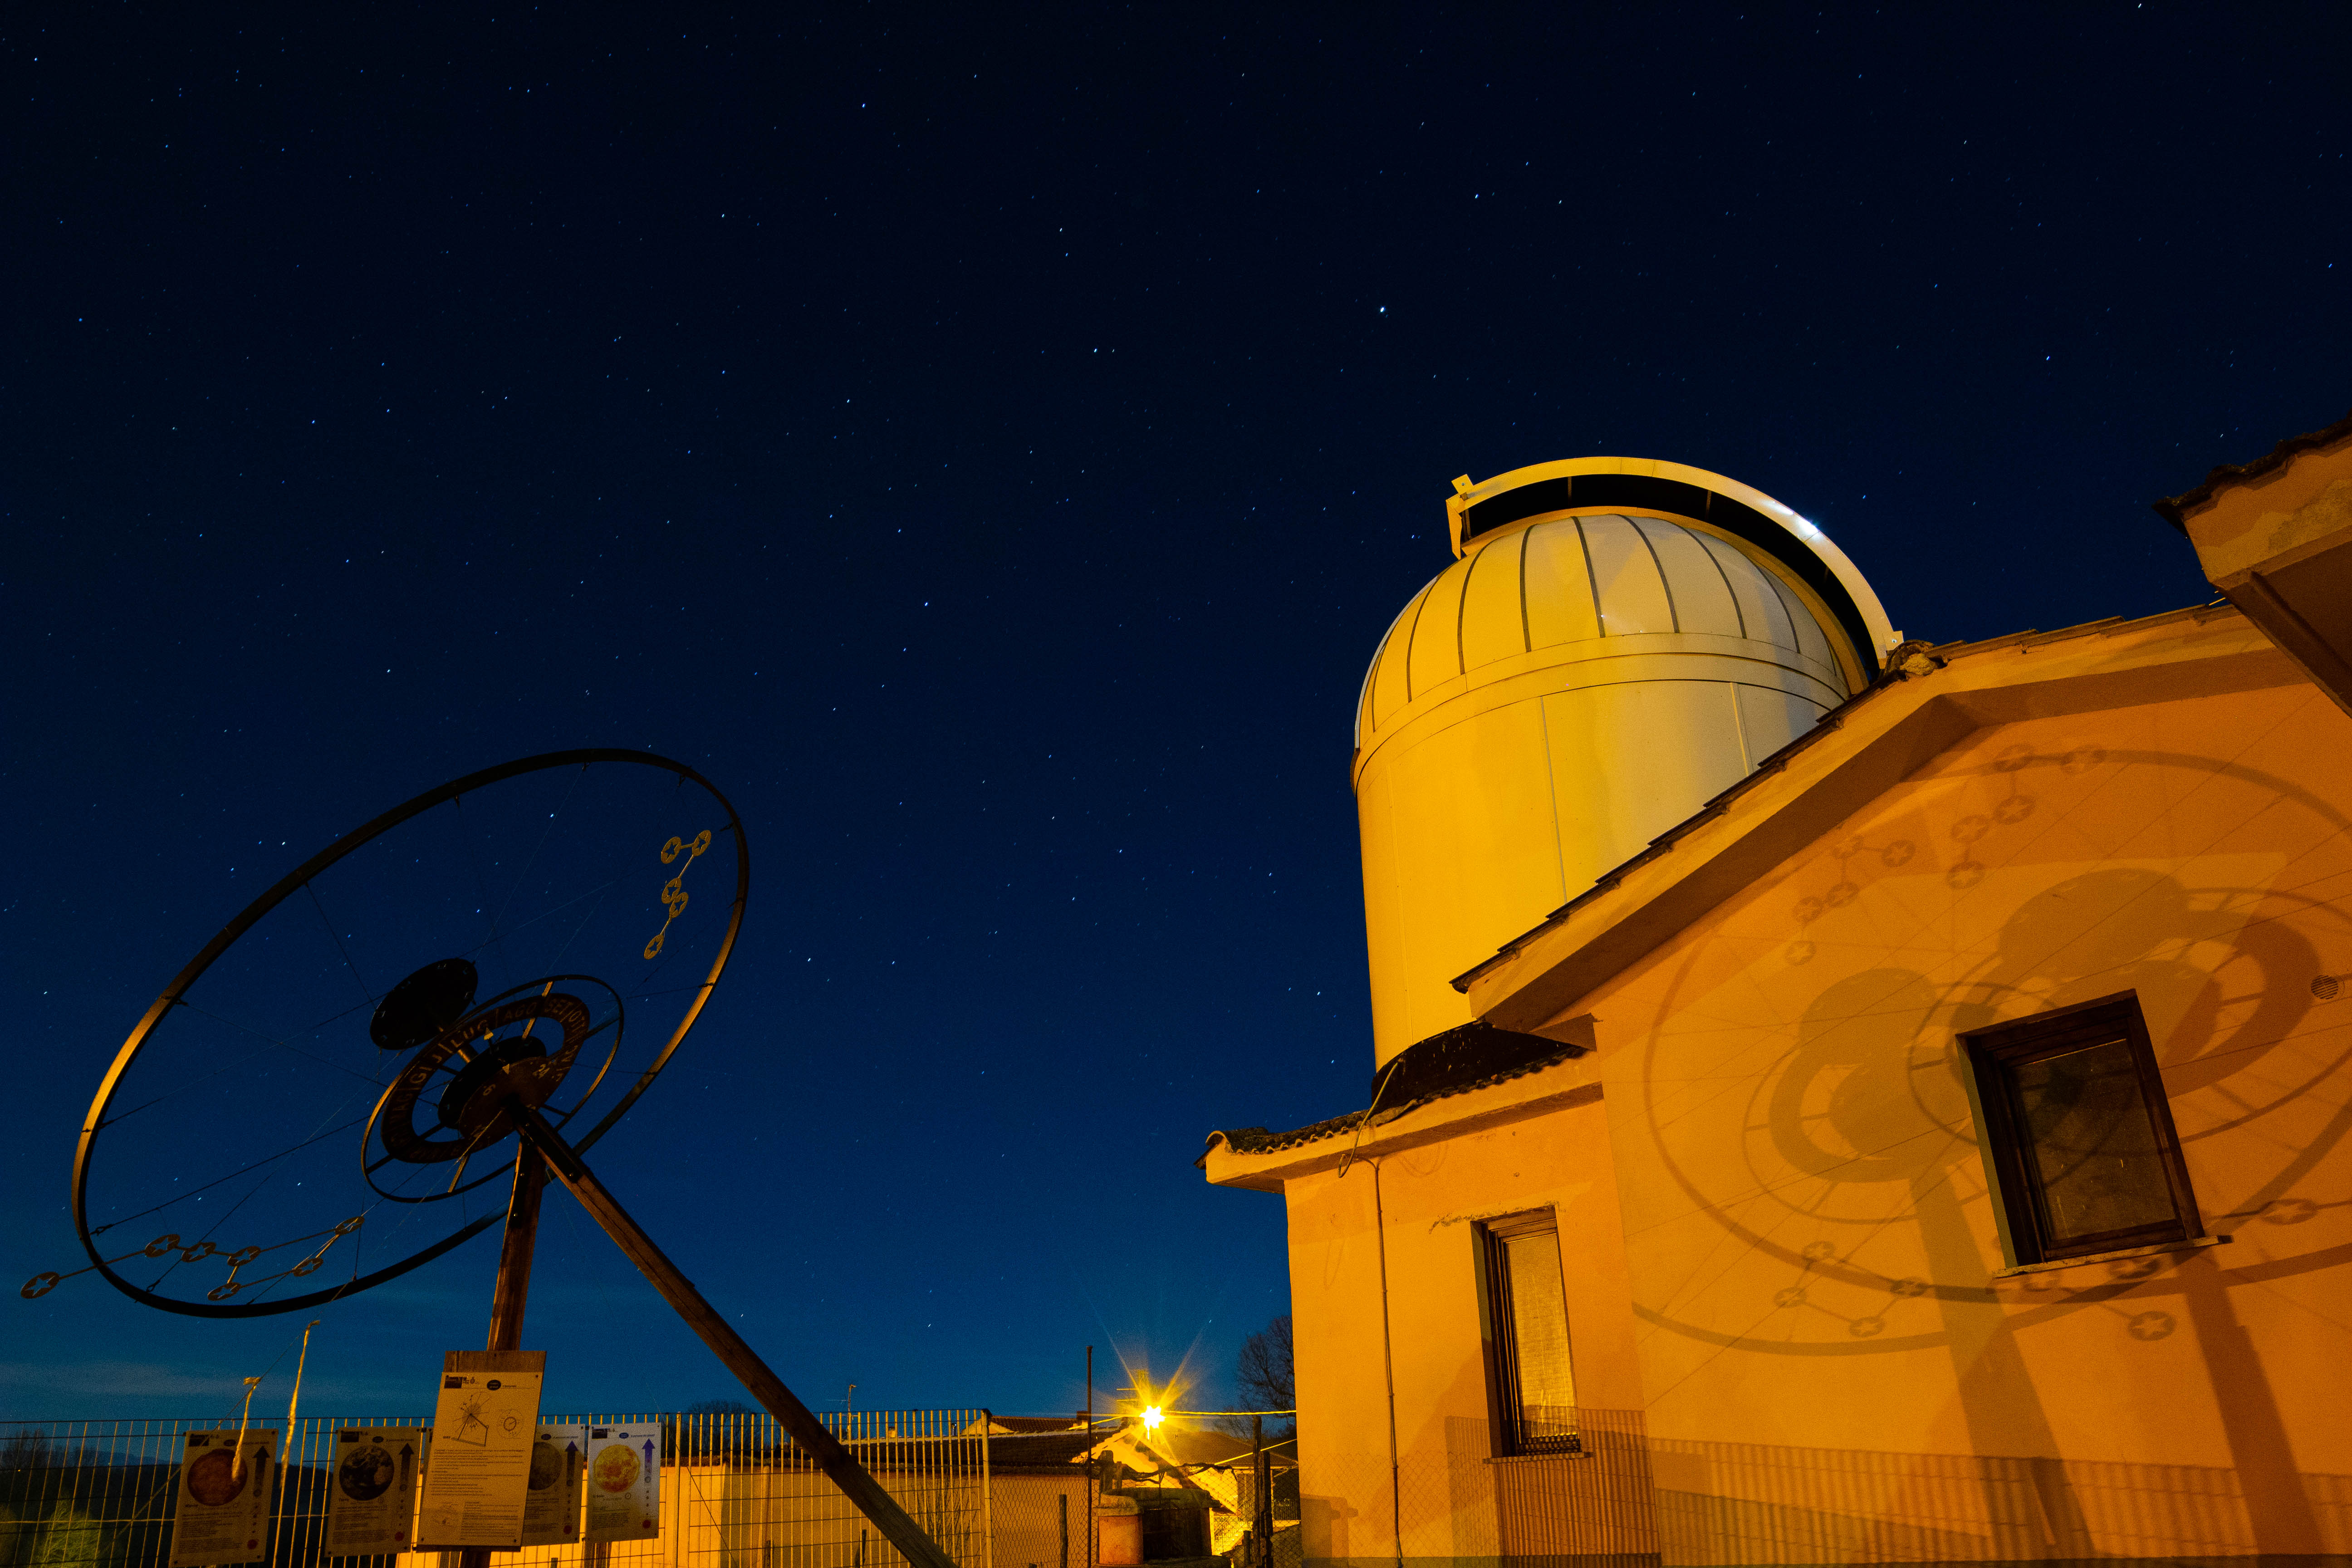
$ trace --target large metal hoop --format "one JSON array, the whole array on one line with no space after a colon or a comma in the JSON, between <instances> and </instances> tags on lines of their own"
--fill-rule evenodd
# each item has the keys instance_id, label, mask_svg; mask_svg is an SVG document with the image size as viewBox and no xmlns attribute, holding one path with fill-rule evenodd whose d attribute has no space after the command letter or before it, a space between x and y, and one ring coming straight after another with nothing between
<instances>
[{"instance_id":1,"label":"large metal hoop","mask_svg":"<svg viewBox=\"0 0 2352 1568\"><path fill-rule=\"evenodd\" d=\"M512 777L564 767L612 763L644 765L669 772L708 792L725 812L736 847L736 881L728 922L712 963L667 1043L608 1112L572 1143L583 1152L608 1131L652 1084L697 1021L730 956L741 926L748 895L749 853L740 814L710 782L687 764L656 754L614 748L588 748L533 755L462 776L399 805L336 840L290 872L236 915L182 969L145 1012L115 1056L86 1114L79 1137L72 1174L71 1209L77 1234L95 1270L123 1294L160 1310L200 1317L254 1317L308 1309L369 1289L438 1258L502 1218L499 1212L483 1216L405 1258L334 1288L279 1300L238 1305L174 1300L141 1288L117 1273L101 1255L89 1228L86 1190L93 1152L119 1086L143 1045L194 984L252 927L315 877L386 832L434 807Z\"/></svg>"}]
</instances>

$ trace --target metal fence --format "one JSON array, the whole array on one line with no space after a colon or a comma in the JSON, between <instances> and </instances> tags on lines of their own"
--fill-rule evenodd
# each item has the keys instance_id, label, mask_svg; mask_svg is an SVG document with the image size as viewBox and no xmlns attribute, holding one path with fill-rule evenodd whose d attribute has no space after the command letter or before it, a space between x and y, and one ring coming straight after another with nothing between
<instances>
[{"instance_id":1,"label":"metal fence","mask_svg":"<svg viewBox=\"0 0 2352 1568\"><path fill-rule=\"evenodd\" d=\"M657 1428L663 1433L662 1532L657 1540L542 1547L492 1553L493 1568L900 1568L905 1562L766 1414L541 1414L543 1422ZM167 1562L184 1434L217 1426L210 1420L0 1422L0 1568L160 1568ZM824 1415L823 1421L961 1568L992 1568L990 1497L984 1412L935 1410ZM455 1568L456 1553L406 1553L386 1558L326 1558L321 1552L335 1431L345 1427L431 1425L416 1415L302 1417L289 1436L279 1421L252 1423L281 1436L278 1487L266 1560L274 1568L314 1568L323 1561L380 1568Z\"/></svg>"}]
</instances>

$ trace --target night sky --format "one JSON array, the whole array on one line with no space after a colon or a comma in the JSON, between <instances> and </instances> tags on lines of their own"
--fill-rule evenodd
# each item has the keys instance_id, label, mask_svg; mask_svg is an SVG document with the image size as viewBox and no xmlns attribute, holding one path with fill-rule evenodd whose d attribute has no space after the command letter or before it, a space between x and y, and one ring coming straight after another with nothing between
<instances>
[{"instance_id":1,"label":"night sky","mask_svg":"<svg viewBox=\"0 0 2352 1568\"><path fill-rule=\"evenodd\" d=\"M10 1071L0 1247L7 1281L82 1261L65 1205L75 1131L110 1058L164 982L247 900L339 833L447 777L571 746L648 747L700 769L741 811L754 862L741 948L678 1062L593 1157L617 1193L810 1404L1074 1411L1090 1342L1102 1400L1189 1361L1188 1405L1223 1403L1238 1341L1287 1306L1279 1200L1207 1188L1191 1164L1211 1128L1297 1124L1361 1106L1370 1059L1349 732L1359 681L1388 619L1444 563L1447 480L1584 453L1671 458L1752 483L1819 522L1872 580L1899 629L1940 642L2163 611L2210 598L2189 549L2147 503L2345 413L2352 291L2352 13L2111 4L2030 9L1522 12L814 7L602 19L452 6L230 26L181 8L19 7L5 32L7 325L0 339L0 601L10 874L0 886ZM275 1366L258 1405L281 1413L302 1315L216 1323L149 1310L86 1274L37 1302L0 1297L0 1417L226 1412L243 1377ZM551 1352L548 1408L661 1409L743 1394L561 1190L550 1192L525 1343ZM497 1245L490 1237L318 1316L304 1407L349 1415L425 1410L442 1352L481 1344ZM201 1127L226 1154L286 1142L283 1118L213 1109Z\"/></svg>"}]
</instances>

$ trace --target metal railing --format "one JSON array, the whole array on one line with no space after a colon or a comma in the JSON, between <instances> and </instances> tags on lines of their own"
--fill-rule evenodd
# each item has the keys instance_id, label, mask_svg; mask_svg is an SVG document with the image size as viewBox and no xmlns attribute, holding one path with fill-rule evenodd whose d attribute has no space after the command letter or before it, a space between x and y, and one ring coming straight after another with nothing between
<instances>
[{"instance_id":1,"label":"metal railing","mask_svg":"<svg viewBox=\"0 0 2352 1568\"><path fill-rule=\"evenodd\" d=\"M663 1453L661 1534L656 1540L541 1547L492 1553L493 1568L902 1568L904 1561L766 1414L545 1413L543 1422L659 1428ZM184 1434L218 1425L196 1419L0 1422L0 1568L163 1568L168 1558ZM823 1421L961 1568L992 1568L988 1462L983 1412L935 1410L824 1415ZM395 1558L337 1558L322 1553L334 1434L342 1427L431 1425L410 1415L301 1417L289 1435L278 1420L251 1424L281 1436L281 1460L266 1562L273 1568L314 1568L325 1562L374 1568L454 1568L456 1553L404 1553Z\"/></svg>"}]
</instances>

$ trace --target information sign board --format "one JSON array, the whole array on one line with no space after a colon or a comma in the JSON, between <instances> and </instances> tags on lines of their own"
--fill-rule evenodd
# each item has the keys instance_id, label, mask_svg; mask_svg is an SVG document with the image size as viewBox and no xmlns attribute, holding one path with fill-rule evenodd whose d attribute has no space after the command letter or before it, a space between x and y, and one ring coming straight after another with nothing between
<instances>
[{"instance_id":1,"label":"information sign board","mask_svg":"<svg viewBox=\"0 0 2352 1568\"><path fill-rule=\"evenodd\" d=\"M525 1547L577 1543L582 1538L582 1481L584 1471L587 1427L577 1425L542 1425L539 1426L530 1461L522 1539Z\"/></svg>"},{"instance_id":2,"label":"information sign board","mask_svg":"<svg viewBox=\"0 0 2352 1568\"><path fill-rule=\"evenodd\" d=\"M205 1565L253 1562L267 1556L269 1508L274 1482L275 1431L247 1427L241 1434L235 1428L184 1433L168 1568L202 1568Z\"/></svg>"},{"instance_id":3,"label":"information sign board","mask_svg":"<svg viewBox=\"0 0 2352 1568\"><path fill-rule=\"evenodd\" d=\"M419 1479L425 1459L425 1431L416 1426L345 1427L336 1430L331 1458L333 1471L329 1488L325 1556L382 1555L409 1551Z\"/></svg>"},{"instance_id":4,"label":"information sign board","mask_svg":"<svg viewBox=\"0 0 2352 1568\"><path fill-rule=\"evenodd\" d=\"M446 1355L429 1465L425 1472L417 1528L417 1551L484 1547L512 1550L520 1546L545 1352L460 1352Z\"/></svg>"},{"instance_id":5,"label":"information sign board","mask_svg":"<svg viewBox=\"0 0 2352 1568\"><path fill-rule=\"evenodd\" d=\"M660 1432L656 1425L588 1428L586 1539L591 1542L655 1539L659 1535Z\"/></svg>"}]
</instances>

